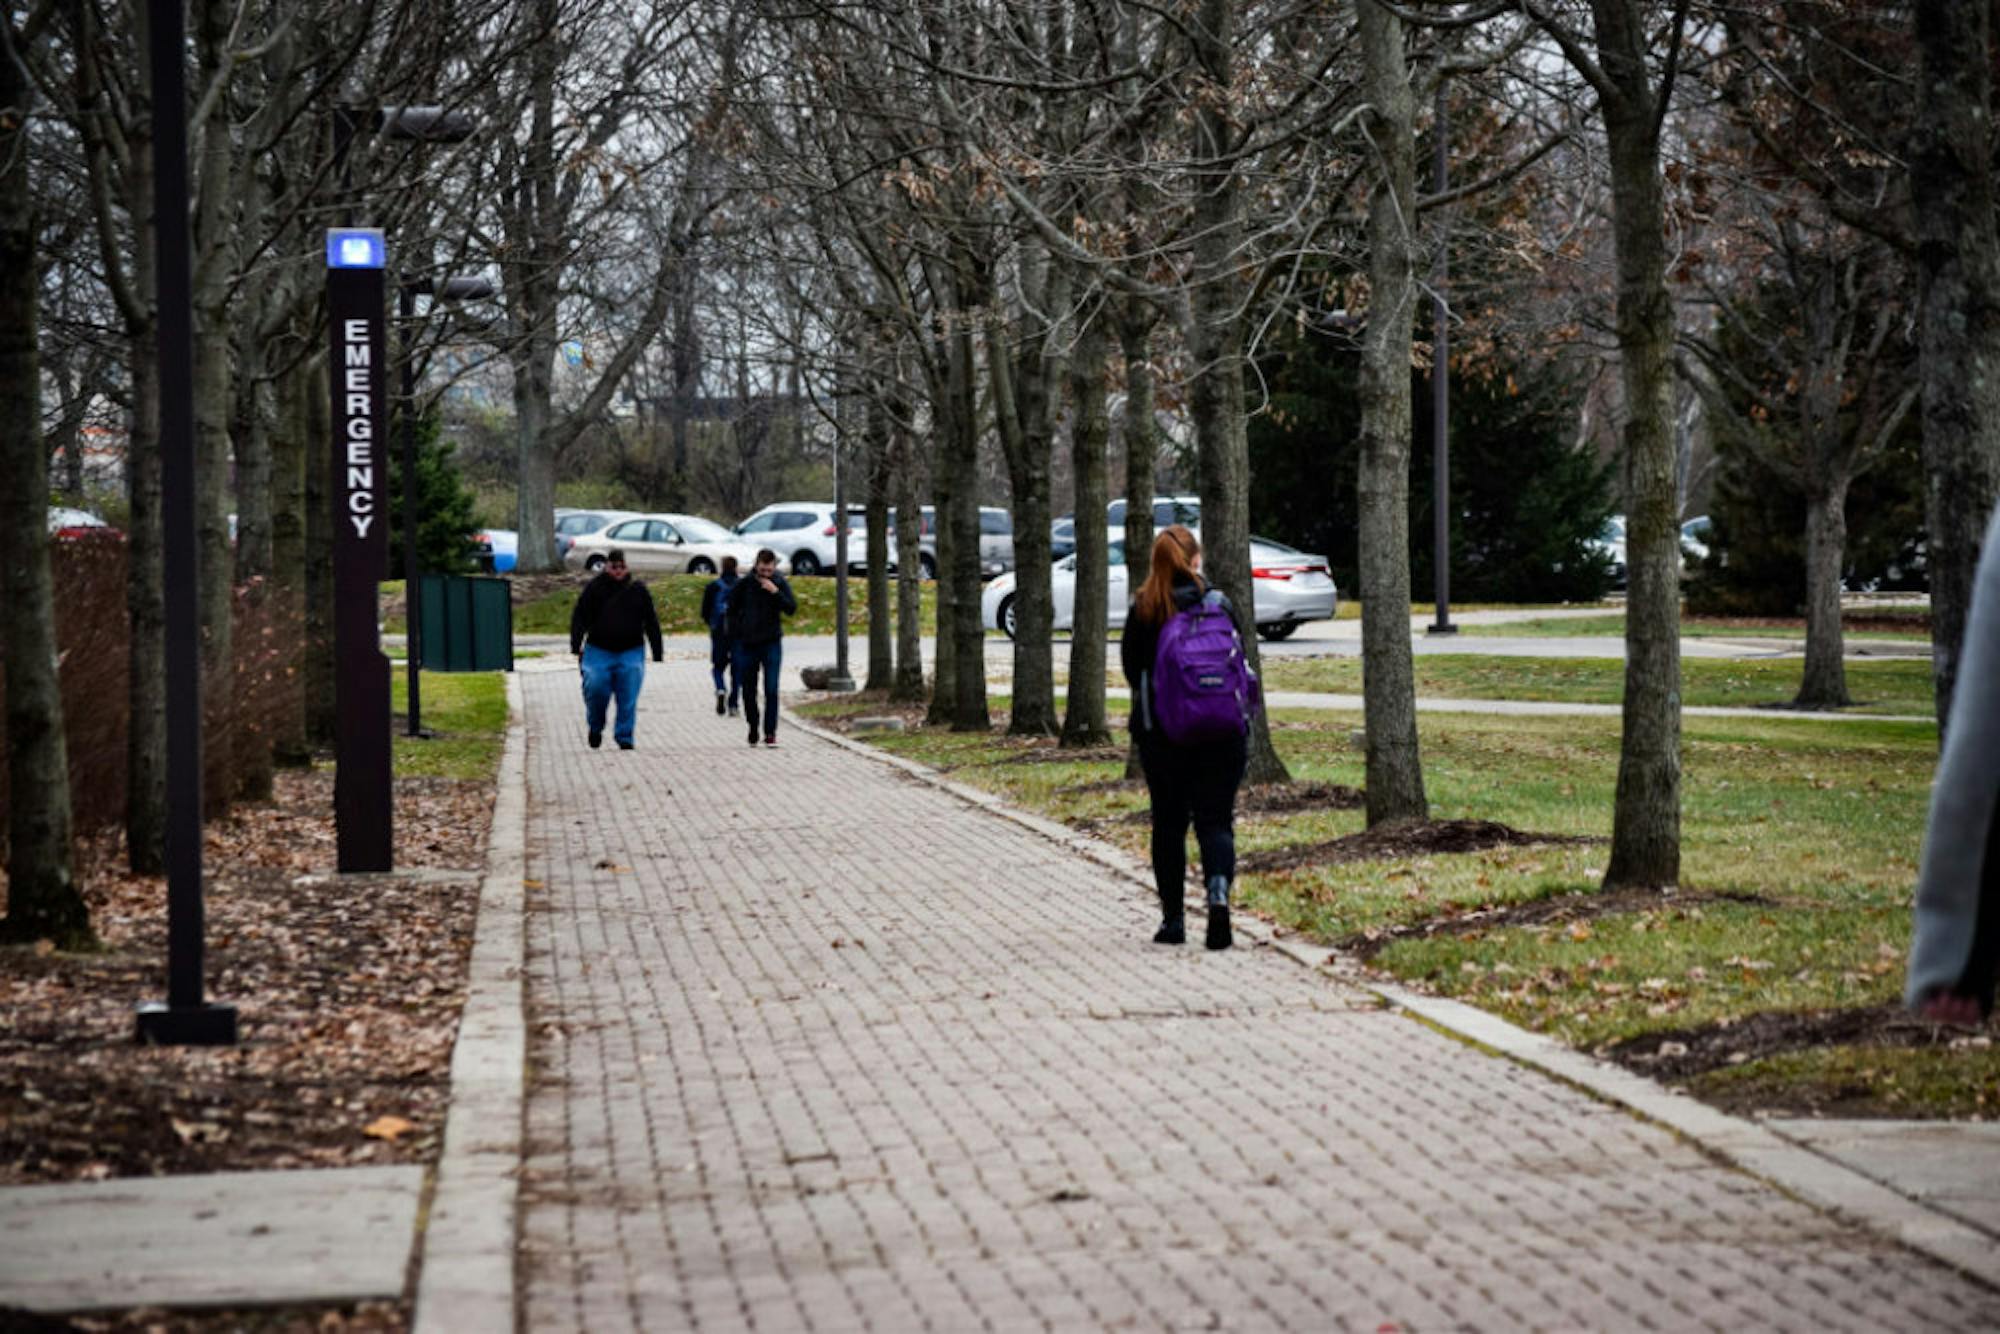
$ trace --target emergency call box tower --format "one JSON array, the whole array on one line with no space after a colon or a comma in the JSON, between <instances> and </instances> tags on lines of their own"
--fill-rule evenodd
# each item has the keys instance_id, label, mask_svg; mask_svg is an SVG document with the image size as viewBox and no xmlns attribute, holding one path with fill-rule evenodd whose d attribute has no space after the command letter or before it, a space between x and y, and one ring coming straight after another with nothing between
<instances>
[{"instance_id":1,"label":"emergency call box tower","mask_svg":"<svg viewBox=\"0 0 2000 1334\"><path fill-rule=\"evenodd\" d=\"M337 869L342 872L386 872L393 868L390 671L379 640L378 587L388 564L387 466L388 462L385 241L379 229L330 229L326 241L332 438L331 475L336 664L336 795Z\"/></svg>"}]
</instances>

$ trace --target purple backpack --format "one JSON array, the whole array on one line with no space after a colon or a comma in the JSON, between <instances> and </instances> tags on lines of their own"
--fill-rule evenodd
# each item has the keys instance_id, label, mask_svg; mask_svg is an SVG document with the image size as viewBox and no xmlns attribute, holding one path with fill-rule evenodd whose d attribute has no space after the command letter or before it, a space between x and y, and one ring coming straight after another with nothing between
<instances>
[{"instance_id":1,"label":"purple backpack","mask_svg":"<svg viewBox=\"0 0 2000 1334\"><path fill-rule=\"evenodd\" d=\"M1262 702L1258 679L1249 667L1240 636L1219 592L1211 589L1197 605L1172 615L1160 633L1153 670L1152 701L1154 719L1167 740L1178 745L1243 737Z\"/></svg>"}]
</instances>

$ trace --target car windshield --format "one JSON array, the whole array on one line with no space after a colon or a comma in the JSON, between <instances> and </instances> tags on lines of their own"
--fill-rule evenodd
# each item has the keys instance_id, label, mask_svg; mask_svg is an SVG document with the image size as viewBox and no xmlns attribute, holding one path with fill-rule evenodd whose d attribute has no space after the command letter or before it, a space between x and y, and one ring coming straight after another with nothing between
<instances>
[{"instance_id":1,"label":"car windshield","mask_svg":"<svg viewBox=\"0 0 2000 1334\"><path fill-rule=\"evenodd\" d=\"M1250 539L1254 555L1260 548L1276 553L1295 555L1302 554L1299 549L1273 539L1252 535Z\"/></svg>"},{"instance_id":2,"label":"car windshield","mask_svg":"<svg viewBox=\"0 0 2000 1334\"><path fill-rule=\"evenodd\" d=\"M731 542L735 536L719 524L697 516L676 515L671 520L688 541L704 543Z\"/></svg>"}]
</instances>

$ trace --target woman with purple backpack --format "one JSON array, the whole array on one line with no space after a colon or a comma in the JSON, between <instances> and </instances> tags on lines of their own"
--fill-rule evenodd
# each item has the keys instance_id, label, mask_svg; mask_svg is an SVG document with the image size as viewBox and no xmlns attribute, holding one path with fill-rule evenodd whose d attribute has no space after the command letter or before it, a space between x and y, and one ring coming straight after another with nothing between
<instances>
[{"instance_id":1,"label":"woman with purple backpack","mask_svg":"<svg viewBox=\"0 0 2000 1334\"><path fill-rule=\"evenodd\" d=\"M1202 579L1200 542L1186 526L1173 525L1160 532L1153 545L1148 579L1138 590L1124 627L1120 649L1122 668L1132 691L1133 711L1130 723L1151 799L1151 855L1163 919L1153 941L1176 946L1185 943L1186 833L1191 820L1200 852L1207 906L1206 947L1221 950L1231 946L1229 895L1235 874L1234 804L1246 766L1248 714L1255 709L1254 677L1248 678L1233 607L1225 595ZM1222 721L1202 717L1205 702L1188 697L1191 688L1221 686ZM1213 657L1214 644L1221 644L1222 658Z\"/></svg>"}]
</instances>

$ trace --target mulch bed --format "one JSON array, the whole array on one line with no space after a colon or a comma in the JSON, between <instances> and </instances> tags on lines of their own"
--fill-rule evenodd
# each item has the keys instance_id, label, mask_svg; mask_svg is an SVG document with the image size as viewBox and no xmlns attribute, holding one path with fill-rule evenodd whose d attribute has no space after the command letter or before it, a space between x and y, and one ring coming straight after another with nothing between
<instances>
[{"instance_id":1,"label":"mulch bed","mask_svg":"<svg viewBox=\"0 0 2000 1334\"><path fill-rule=\"evenodd\" d=\"M395 795L397 861L429 872L416 877L333 877L332 773L281 772L275 802L241 807L205 831L207 997L237 1007L241 1041L230 1048L147 1048L135 1043L134 1006L165 999L165 882L123 873L121 837L115 832L80 848L79 871L103 950L66 956L43 944L0 948L0 1185L252 1169L434 1162L440 1144L491 806L491 785L436 779L398 780Z\"/></svg>"},{"instance_id":2,"label":"mulch bed","mask_svg":"<svg viewBox=\"0 0 2000 1334\"><path fill-rule=\"evenodd\" d=\"M1601 838L1520 831L1496 821L1446 820L1442 821L1401 821L1385 824L1351 835L1318 843L1263 850L1239 856L1239 869L1246 872L1272 872L1311 866L1371 860L1389 860L1478 851L1493 847L1606 842Z\"/></svg>"},{"instance_id":3,"label":"mulch bed","mask_svg":"<svg viewBox=\"0 0 2000 1334\"><path fill-rule=\"evenodd\" d=\"M1396 941L1478 933L1496 929L1547 926L1669 907L1685 907L1720 901L1755 904L1771 902L1759 895L1684 890L1631 889L1600 892L1566 894L1517 904L1468 908L1400 926L1371 928L1336 942L1336 948L1367 959ZM1551 838L1543 841L1599 842L1603 840Z\"/></svg>"},{"instance_id":4,"label":"mulch bed","mask_svg":"<svg viewBox=\"0 0 2000 1334\"><path fill-rule=\"evenodd\" d=\"M1914 1048L1948 1046L1965 1036L1961 1029L1917 1018L1897 1003L1812 1012L1765 1012L1698 1028L1651 1033L1607 1047L1599 1053L1629 1068L1665 1080L1683 1080L1708 1071L1781 1052L1827 1046Z\"/></svg>"}]
</instances>

